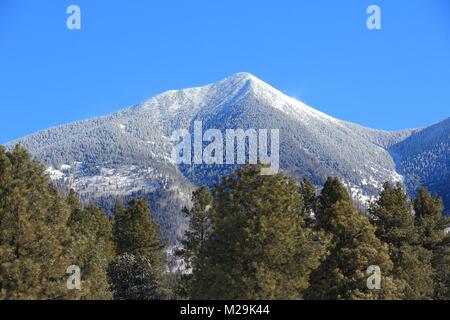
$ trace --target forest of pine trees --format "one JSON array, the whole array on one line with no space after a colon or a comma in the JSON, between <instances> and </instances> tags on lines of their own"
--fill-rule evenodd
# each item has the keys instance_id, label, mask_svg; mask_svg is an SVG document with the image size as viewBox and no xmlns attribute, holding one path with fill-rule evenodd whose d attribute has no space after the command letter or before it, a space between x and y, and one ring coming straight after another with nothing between
<instances>
[{"instance_id":1,"label":"forest of pine trees","mask_svg":"<svg viewBox=\"0 0 450 320\"><path fill-rule=\"evenodd\" d=\"M31 159L26 150L18 146L10 153L0 147L0 300L45 300L50 299L125 300L211 299L224 300L377 299L450 300L450 235L445 232L450 222L443 214L442 200L420 188L411 200L400 185L385 184L377 200L371 203L366 213L357 209L343 184L336 178L328 178L319 193L306 177L299 183L281 173L271 176L260 175L261 166L246 166L227 176L212 188L201 187L192 194L192 206L182 212L189 220L189 228L176 251L177 258L182 259L184 269L172 274L167 269L167 243L162 239L160 227L153 221L147 200L135 199L125 204L117 203L110 217L96 206L83 206L74 191L64 194L56 189L46 175L44 167ZM77 289L68 288L69 266L78 266L81 272L81 286ZM380 287L368 287L371 265L380 271Z\"/></svg>"}]
</instances>

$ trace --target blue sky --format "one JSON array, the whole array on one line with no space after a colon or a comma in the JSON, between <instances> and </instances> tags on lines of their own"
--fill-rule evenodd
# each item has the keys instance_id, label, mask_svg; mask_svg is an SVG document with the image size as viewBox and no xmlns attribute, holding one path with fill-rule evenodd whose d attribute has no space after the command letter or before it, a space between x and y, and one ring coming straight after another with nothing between
<instances>
[{"instance_id":1,"label":"blue sky","mask_svg":"<svg viewBox=\"0 0 450 320\"><path fill-rule=\"evenodd\" d=\"M398 0L394 1L332 0L253 1L233 0L222 1L200 0L135 0L131 1L95 0L40 0L0 0L0 143L52 126L105 114L139 102L165 90L202 85L213 82L240 71L250 72L279 89L330 115L371 127L389 130L427 125L450 117L450 2L446 0ZM367 30L366 25L366 10L369 4L379 4L382 14L382 30ZM81 7L81 30L68 30L66 26L66 9L71 3Z\"/></svg>"}]
</instances>

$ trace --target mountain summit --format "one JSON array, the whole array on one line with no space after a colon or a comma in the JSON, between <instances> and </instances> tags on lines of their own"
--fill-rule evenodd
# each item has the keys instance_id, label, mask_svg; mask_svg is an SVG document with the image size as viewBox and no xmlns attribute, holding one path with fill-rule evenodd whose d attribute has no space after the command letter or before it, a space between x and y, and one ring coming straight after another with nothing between
<instances>
[{"instance_id":1,"label":"mountain summit","mask_svg":"<svg viewBox=\"0 0 450 320\"><path fill-rule=\"evenodd\" d=\"M331 117L284 94L263 81L248 73L238 73L221 81L201 87L167 91L134 106L103 117L78 122L45 130L7 144L8 149L19 143L29 150L34 157L49 167L48 171L53 180L62 187L75 189L85 202L96 202L108 207L117 200L139 195L150 199L155 217L164 225L165 235L174 239L181 236L184 222L179 209L189 201L191 191L198 185L212 185L222 176L236 168L232 166L203 165L199 166L176 165L172 158L173 143L170 138L174 130L185 129L192 130L194 121L202 121L204 130L217 129L224 133L227 129L280 129L280 165L284 172L297 178L307 176L318 185L323 183L327 176L339 176L357 202L364 203L377 194L385 181L405 183L412 192L420 183L443 196L449 209L450 155L448 120L429 128L389 132L367 128ZM438 168L442 174L438 176L425 168Z\"/></svg>"}]
</instances>

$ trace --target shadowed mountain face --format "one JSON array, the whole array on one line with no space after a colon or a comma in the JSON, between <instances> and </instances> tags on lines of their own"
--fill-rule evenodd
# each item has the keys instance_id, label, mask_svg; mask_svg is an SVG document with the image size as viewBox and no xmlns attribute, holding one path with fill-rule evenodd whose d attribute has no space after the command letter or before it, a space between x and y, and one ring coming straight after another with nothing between
<instances>
[{"instance_id":1,"label":"shadowed mountain face","mask_svg":"<svg viewBox=\"0 0 450 320\"><path fill-rule=\"evenodd\" d=\"M166 236L175 239L179 237L185 224L179 213L182 206L189 202L190 193L196 185L212 185L223 175L233 170L237 166L223 165L177 165L172 158L173 143L170 138L175 130L186 129L192 133L194 121L203 121L203 132L209 129L218 129L225 135L226 129L280 129L280 165L283 172L298 178L307 176L319 186L327 176L338 176L344 181L355 200L363 203L377 194L384 181L404 181L400 173L404 173L406 178L405 185L412 190L420 183L441 194L449 207L449 121L425 129L388 132L371 129L333 118L287 96L248 73L238 73L222 81L202 87L166 92L135 106L104 117L79 122L45 130L10 143L6 147L19 143L29 150L36 159L49 166L49 174L56 183L62 186L74 188L86 202L97 202L107 208L118 199L142 195L152 200L154 215L163 225ZM435 170L439 170L446 175L437 175Z\"/></svg>"},{"instance_id":2,"label":"shadowed mountain face","mask_svg":"<svg viewBox=\"0 0 450 320\"><path fill-rule=\"evenodd\" d=\"M405 185L410 192L421 186L425 186L433 193L440 195L444 202L446 210L446 214L450 214L450 118L441 122L414 133L406 139L394 145L389 149L396 160L398 170L405 178Z\"/></svg>"}]
</instances>

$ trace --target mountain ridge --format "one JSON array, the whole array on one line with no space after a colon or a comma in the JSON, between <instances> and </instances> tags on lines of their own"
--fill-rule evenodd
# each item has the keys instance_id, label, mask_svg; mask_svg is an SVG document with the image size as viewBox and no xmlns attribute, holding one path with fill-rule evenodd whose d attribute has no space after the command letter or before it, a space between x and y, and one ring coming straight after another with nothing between
<instances>
[{"instance_id":1,"label":"mountain ridge","mask_svg":"<svg viewBox=\"0 0 450 320\"><path fill-rule=\"evenodd\" d=\"M158 220L168 224L166 236L170 238L180 237L184 223L179 213L181 207L189 202L190 190L200 185L214 185L220 177L233 171L239 166L196 166L176 165L171 157L173 145L171 135L175 130L187 129L192 133L194 121L202 121L204 129L217 129L223 132L228 129L280 129L280 154L281 168L284 172L297 178L307 176L317 185L321 185L327 176L338 176L343 180L355 200L362 203L373 198L385 181L402 182L409 188L415 188L418 184L408 182L417 176L417 172L406 171L407 182L398 172L399 168L409 168L405 160L406 153L421 135L436 136L438 141L446 138L447 126L438 123L432 132L427 128L392 131L377 130L334 118L290 97L249 73L241 72L206 86L166 91L135 105L107 115L50 128L7 143L7 149L20 142L36 159L49 167L49 173L59 184L76 189L86 202L110 203L118 199L140 195L159 203L153 209ZM445 168L450 168L450 163L445 162L450 152L445 145L440 148ZM408 162L417 164L423 156L419 156ZM439 179L439 185L446 184L448 176ZM444 131L444 135L435 135L436 130ZM430 184L429 179L421 179Z\"/></svg>"}]
</instances>

